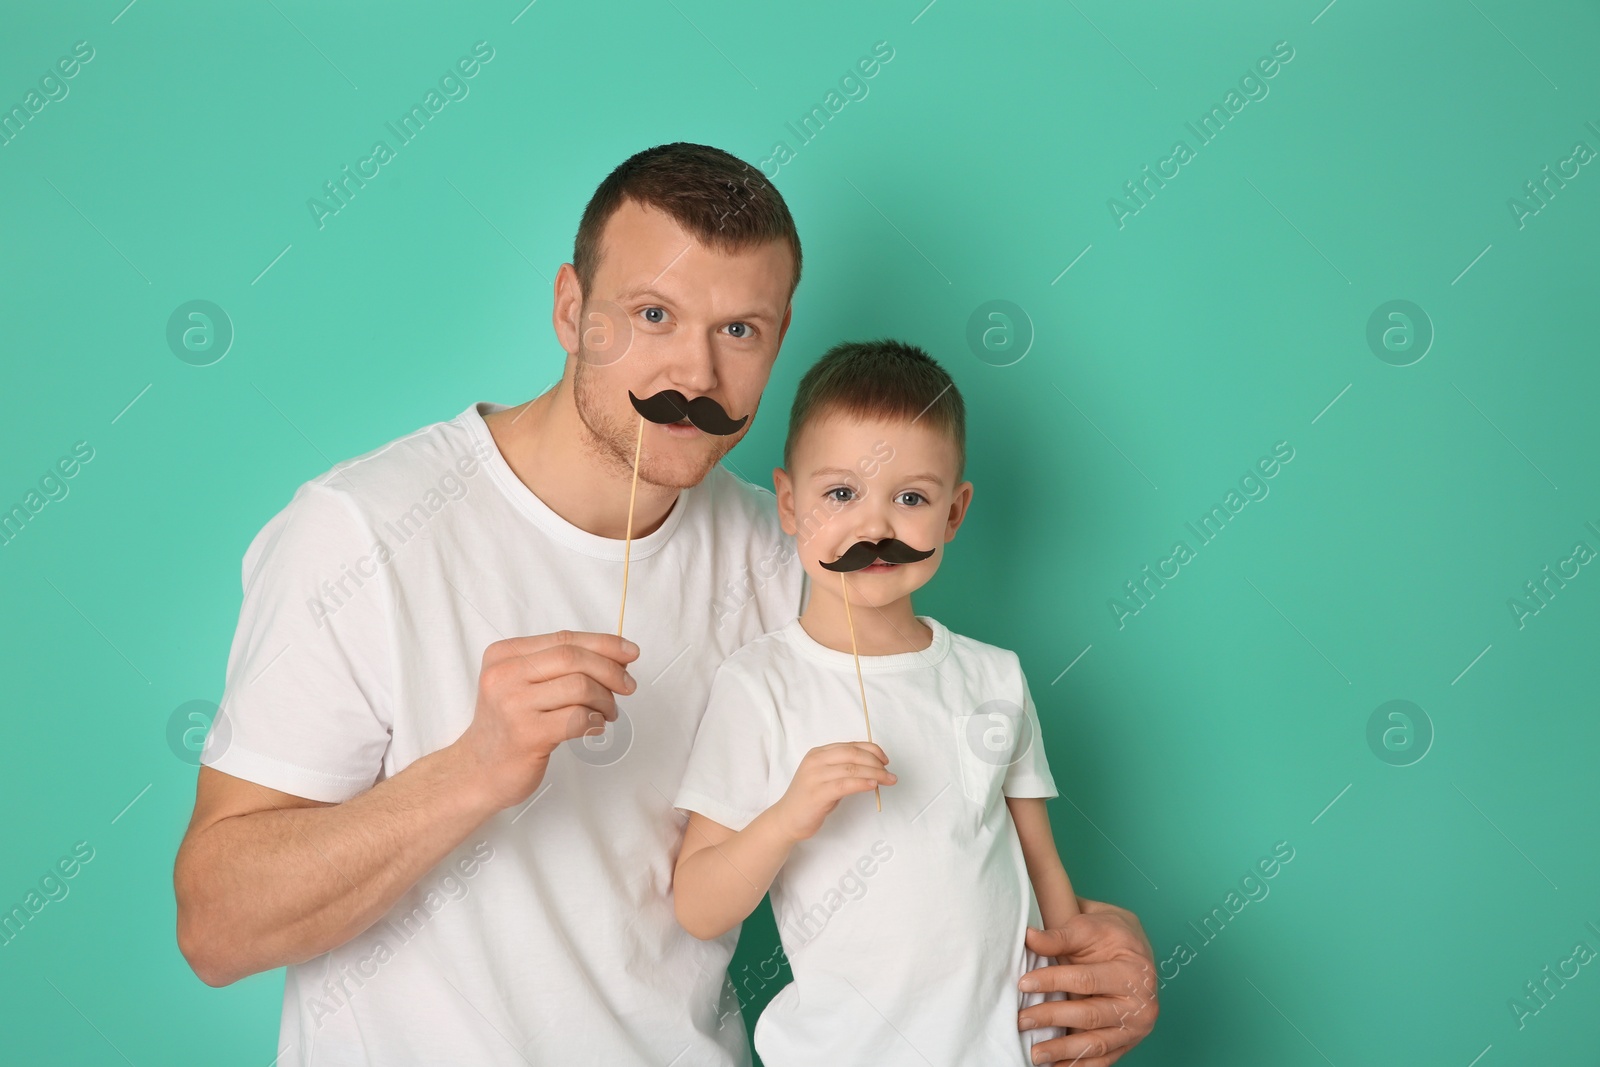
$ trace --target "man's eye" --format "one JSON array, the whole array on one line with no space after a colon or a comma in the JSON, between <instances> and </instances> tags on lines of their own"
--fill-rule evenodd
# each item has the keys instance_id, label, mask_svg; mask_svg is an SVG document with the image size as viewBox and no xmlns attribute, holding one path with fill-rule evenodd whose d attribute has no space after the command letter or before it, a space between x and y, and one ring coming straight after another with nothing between
<instances>
[{"instance_id":1,"label":"man's eye","mask_svg":"<svg viewBox=\"0 0 1600 1067\"><path fill-rule=\"evenodd\" d=\"M656 324L663 322L666 316L664 309L654 306L645 308L642 312L647 321Z\"/></svg>"},{"instance_id":2,"label":"man's eye","mask_svg":"<svg viewBox=\"0 0 1600 1067\"><path fill-rule=\"evenodd\" d=\"M731 324L727 328L730 335L736 338L745 338L751 335L752 329L749 324L741 322L736 322Z\"/></svg>"}]
</instances>

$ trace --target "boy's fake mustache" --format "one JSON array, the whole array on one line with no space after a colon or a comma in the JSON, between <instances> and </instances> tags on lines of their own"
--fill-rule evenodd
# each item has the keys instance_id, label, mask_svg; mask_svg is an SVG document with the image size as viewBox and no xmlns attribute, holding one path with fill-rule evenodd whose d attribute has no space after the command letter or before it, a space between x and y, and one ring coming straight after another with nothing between
<instances>
[{"instance_id":1,"label":"boy's fake mustache","mask_svg":"<svg viewBox=\"0 0 1600 1067\"><path fill-rule=\"evenodd\" d=\"M735 421L715 399L709 396L688 397L674 389L665 389L645 398L636 397L630 390L628 395L635 410L644 418L657 424L668 424L687 418L690 423L706 433L717 435L730 435L738 431L748 419L748 414Z\"/></svg>"},{"instance_id":2,"label":"boy's fake mustache","mask_svg":"<svg viewBox=\"0 0 1600 1067\"><path fill-rule=\"evenodd\" d=\"M861 569L880 559L886 562L896 564L917 562L933 556L934 550L918 550L891 536L878 541L858 541L832 562L820 562L820 566L830 571L845 572Z\"/></svg>"}]
</instances>

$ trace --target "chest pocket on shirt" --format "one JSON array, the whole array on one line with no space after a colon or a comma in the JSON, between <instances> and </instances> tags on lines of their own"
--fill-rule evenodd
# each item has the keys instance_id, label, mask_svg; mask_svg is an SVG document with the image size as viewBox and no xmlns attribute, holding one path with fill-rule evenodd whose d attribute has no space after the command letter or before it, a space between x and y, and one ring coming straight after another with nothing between
<instances>
[{"instance_id":1,"label":"chest pocket on shirt","mask_svg":"<svg viewBox=\"0 0 1600 1067\"><path fill-rule=\"evenodd\" d=\"M1006 700L987 701L972 713L954 716L954 738L964 791L969 800L987 810L999 797L1005 777L1010 767L1027 749L1030 729L1022 707Z\"/></svg>"},{"instance_id":2,"label":"chest pocket on shirt","mask_svg":"<svg viewBox=\"0 0 1600 1067\"><path fill-rule=\"evenodd\" d=\"M962 789L967 799L987 810L998 799L1006 772L1018 751L1018 731L1025 728L1021 709L1007 701L989 701L974 712L955 717L955 759L962 770Z\"/></svg>"}]
</instances>

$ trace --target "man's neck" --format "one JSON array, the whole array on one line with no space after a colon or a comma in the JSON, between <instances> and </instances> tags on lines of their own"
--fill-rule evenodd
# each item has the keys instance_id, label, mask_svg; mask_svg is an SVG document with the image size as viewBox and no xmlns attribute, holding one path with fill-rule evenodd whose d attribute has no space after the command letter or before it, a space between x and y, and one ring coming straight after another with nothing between
<instances>
[{"instance_id":1,"label":"man's neck","mask_svg":"<svg viewBox=\"0 0 1600 1067\"><path fill-rule=\"evenodd\" d=\"M590 534L622 540L626 534L632 468L619 459L604 453L575 408L570 377L565 377L545 393L527 403L485 416L485 421L502 456L522 483L563 519ZM680 490L638 481L631 532L636 539L657 530L673 505Z\"/></svg>"}]
</instances>

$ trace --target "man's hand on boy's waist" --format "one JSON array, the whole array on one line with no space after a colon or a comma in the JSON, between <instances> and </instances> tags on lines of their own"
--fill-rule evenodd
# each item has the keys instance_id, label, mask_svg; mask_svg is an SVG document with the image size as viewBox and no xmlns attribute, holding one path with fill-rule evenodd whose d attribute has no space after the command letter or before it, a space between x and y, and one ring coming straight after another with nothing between
<instances>
[{"instance_id":1,"label":"man's hand on boy's waist","mask_svg":"<svg viewBox=\"0 0 1600 1067\"><path fill-rule=\"evenodd\" d=\"M1025 945L1039 955L1054 957L1063 962L1029 972L1018 982L1022 992L1065 992L1079 995L1079 999L1044 1001L1019 1012L1019 1031L1054 1025L1073 1028L1078 1032L1033 1046L1034 1063L1070 1063L1077 1067L1108 1067L1152 1031L1158 1014L1156 971L1151 947L1136 915L1114 905L1078 898L1083 913L1070 918L1061 928L1045 930L1028 929Z\"/></svg>"}]
</instances>

